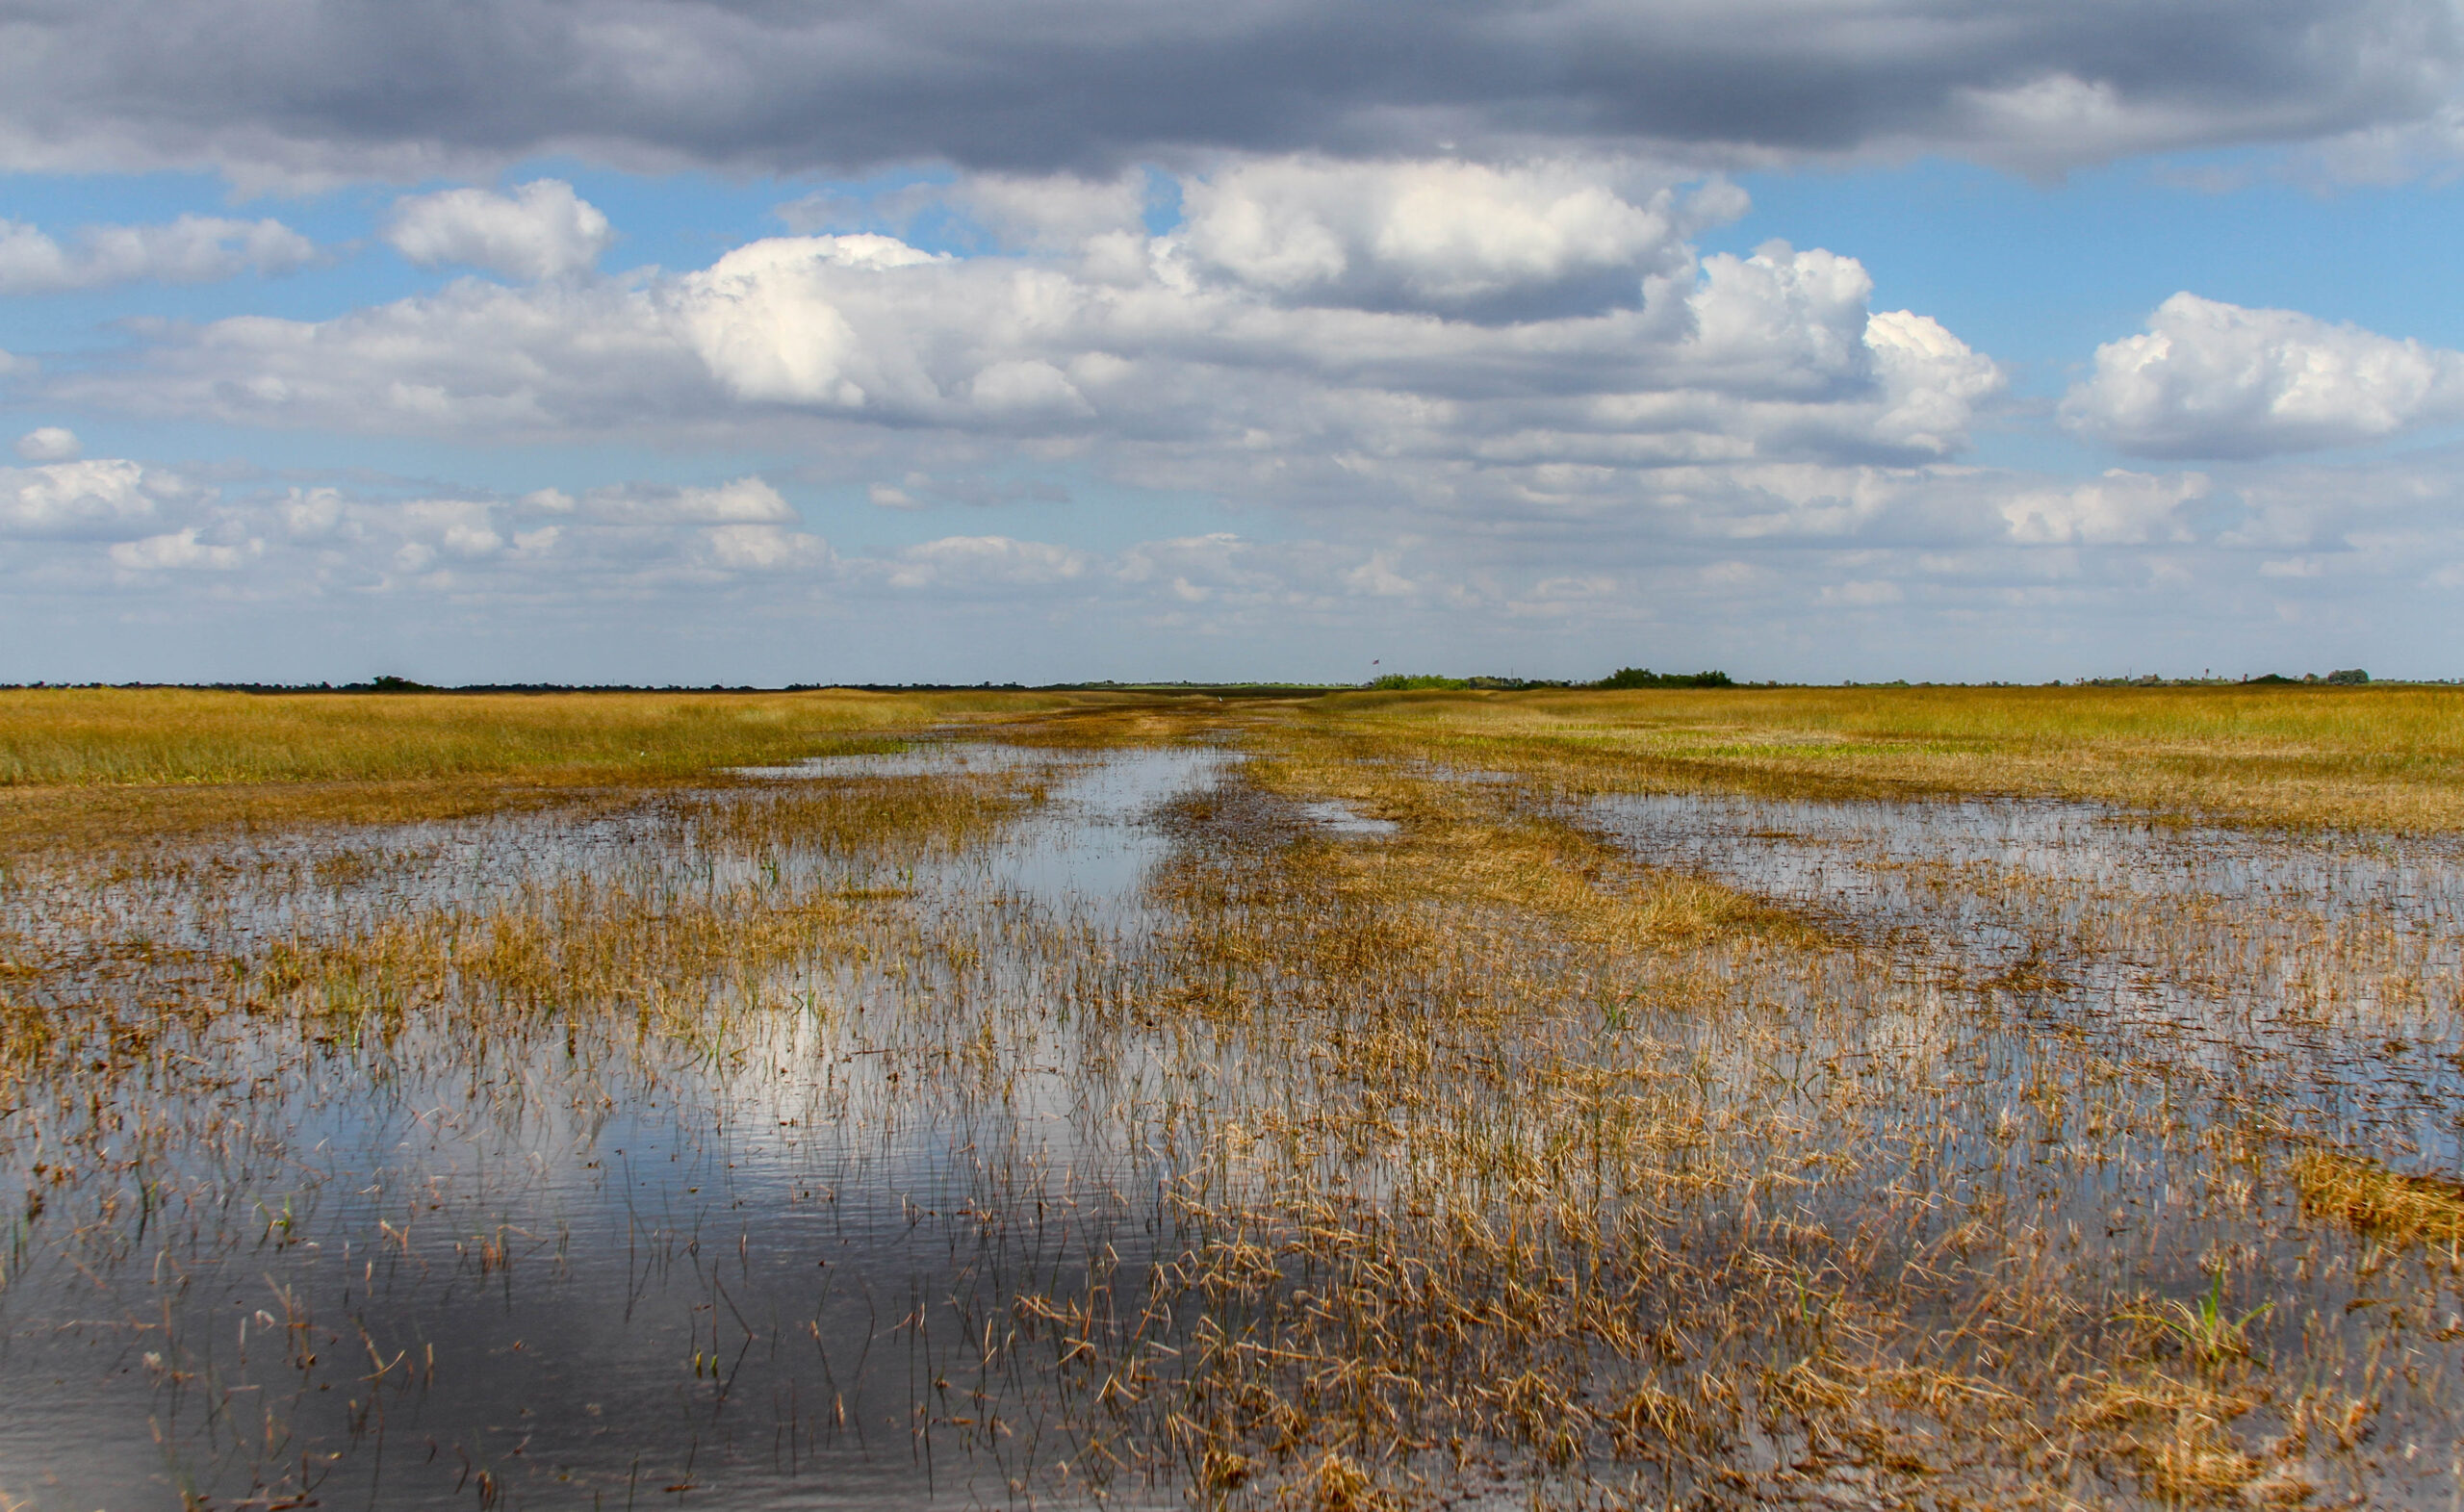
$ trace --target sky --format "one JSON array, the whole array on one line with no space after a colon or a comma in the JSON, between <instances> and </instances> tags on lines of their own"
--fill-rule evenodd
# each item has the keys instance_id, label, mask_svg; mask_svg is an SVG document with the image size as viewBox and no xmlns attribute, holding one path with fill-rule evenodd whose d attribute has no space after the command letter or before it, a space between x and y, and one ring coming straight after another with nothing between
<instances>
[{"instance_id":1,"label":"sky","mask_svg":"<svg viewBox=\"0 0 2464 1512\"><path fill-rule=\"evenodd\" d=\"M0 0L0 681L797 682L1360 679L1398 670L1589 679L1627 665L1796 681L2227 676L2364 667L2378 678L2464 678L2464 8L2455 0L1465 0L1417 7L1328 0Z\"/></svg>"}]
</instances>

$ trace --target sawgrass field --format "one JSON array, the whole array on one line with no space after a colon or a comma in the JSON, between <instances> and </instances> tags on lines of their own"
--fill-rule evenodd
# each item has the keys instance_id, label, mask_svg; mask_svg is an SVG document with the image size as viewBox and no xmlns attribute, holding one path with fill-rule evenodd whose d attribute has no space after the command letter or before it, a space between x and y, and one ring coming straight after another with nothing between
<instances>
[{"instance_id":1,"label":"sawgrass field","mask_svg":"<svg viewBox=\"0 0 2464 1512\"><path fill-rule=\"evenodd\" d=\"M2464 692L2369 687L1416 691L1236 700L1126 693L375 695L41 689L0 693L0 1507L892 1505L2131 1507L2451 1505L2464 1466Z\"/></svg>"}]
</instances>

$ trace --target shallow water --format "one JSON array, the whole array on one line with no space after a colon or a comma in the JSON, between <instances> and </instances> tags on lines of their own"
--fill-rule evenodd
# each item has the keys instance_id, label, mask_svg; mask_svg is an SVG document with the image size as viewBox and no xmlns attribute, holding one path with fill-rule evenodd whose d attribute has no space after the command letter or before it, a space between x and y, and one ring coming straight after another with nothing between
<instances>
[{"instance_id":1,"label":"shallow water","mask_svg":"<svg viewBox=\"0 0 2464 1512\"><path fill-rule=\"evenodd\" d=\"M1139 1071L1091 1075L1054 1020L1085 993L1042 977L1038 930L1130 944L1148 924L1139 884L1168 844L1149 820L1160 803L1216 781L1227 758L1213 751L1132 751L1095 759L981 749L824 762L792 777L824 780L1033 765L1049 773L1047 803L990 844L911 867L898 880L938 958L763 985L807 1011L750 1015L722 1056L705 1062L542 1034L475 1046L419 1022L379 1051L337 1046L308 1061L258 1052L237 1032L219 1045L245 1090L201 1130L124 1134L115 1174L47 1188L39 1143L0 1145L0 1167L43 1199L38 1217L19 1220L0 1302L0 1503L38 1509L161 1505L185 1497L215 1505L638 1505L717 1496L728 1505L995 1503L1051 1477L1078 1450L1031 1369L1012 1357L983 1368L987 1307L1035 1277L1065 1294L1105 1266L1138 1264L1155 1236L1125 1232L1146 1160L1058 1094L1099 1087L1135 1100ZM254 935L345 927L394 908L480 902L562 871L621 878L647 865L655 815L564 824L534 817L352 837L395 859L379 884L252 901L242 882L211 909L173 910L188 938L233 950ZM1004 1084L966 1091L936 1015L946 999L1002 1023ZM97 898L107 922L148 915L143 881L109 884ZM40 929L46 898L20 900Z\"/></svg>"},{"instance_id":2,"label":"shallow water","mask_svg":"<svg viewBox=\"0 0 2464 1512\"><path fill-rule=\"evenodd\" d=\"M2326 1505L2446 1508L2464 1481L2464 1290L2443 1246L2380 1245L2309 1211L2272 1157L2320 1147L2445 1182L2464 1172L2464 855L2451 840L2272 833L2172 824L2095 806L2048 801L1827 802L1695 794L1601 797L1571 815L1646 866L1699 875L1787 908L1842 944L1849 967L1793 985L1769 976L1746 985L1810 1023L1825 1001L1870 997L1880 1012L1849 1016L1845 1036L1808 1038L1805 1062L1887 1064L1899 1024L1964 1040L1935 1072L1879 1097L1880 1121L1838 1137L1941 1145L1914 1163L2016 1215L2033 1265L2063 1272L2067 1305L2173 1322L2197 1316L2206 1289L2232 1275L2226 1317L2244 1320L2251 1357L2286 1367L2285 1385L2236 1423L2251 1448L2302 1442L2285 1410L2303 1390L2372 1397L2372 1427ZM1903 1300L1908 1326L1955 1330L1974 1299L1954 1287L1931 1300ZM1812 1205L1835 1232L1852 1232L1871 1208L1852 1190ZM1814 1097L1802 1112L1817 1122L1838 1117L1836 1103Z\"/></svg>"},{"instance_id":3,"label":"shallow water","mask_svg":"<svg viewBox=\"0 0 2464 1512\"><path fill-rule=\"evenodd\" d=\"M2309 1117L2308 1131L2364 1144L2402 1165L2444 1173L2464 1166L2464 1071L2456 992L2464 968L2464 852L2449 841L2277 834L2160 823L2095 806L2037 799L1910 803L1780 801L1723 795L1621 795L1594 801L1584 817L1647 864L1705 875L1888 948L1910 968L2101 1034L2131 1036L2134 1047L2225 1086L2263 1087ZM2330 977L2340 996L2321 1002L2317 985Z\"/></svg>"},{"instance_id":4,"label":"shallow water","mask_svg":"<svg viewBox=\"0 0 2464 1512\"><path fill-rule=\"evenodd\" d=\"M1329 834L1358 836L1389 836L1399 833L1399 827L1395 821L1359 814L1348 805L1338 800L1325 800L1296 805L1297 814L1314 827Z\"/></svg>"}]
</instances>

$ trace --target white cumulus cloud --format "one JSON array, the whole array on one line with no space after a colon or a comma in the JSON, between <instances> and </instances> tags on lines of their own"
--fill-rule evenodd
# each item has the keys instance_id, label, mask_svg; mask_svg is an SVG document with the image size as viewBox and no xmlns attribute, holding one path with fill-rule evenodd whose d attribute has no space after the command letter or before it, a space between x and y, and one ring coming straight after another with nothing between
<instances>
[{"instance_id":1,"label":"white cumulus cloud","mask_svg":"<svg viewBox=\"0 0 2464 1512\"><path fill-rule=\"evenodd\" d=\"M222 281L249 271L270 275L293 270L314 260L317 248L308 239L275 219L242 220L187 214L168 223L149 225L99 225L83 228L66 245L34 225L0 218L0 295L41 295L93 289L142 281L188 284Z\"/></svg>"},{"instance_id":2,"label":"white cumulus cloud","mask_svg":"<svg viewBox=\"0 0 2464 1512\"><path fill-rule=\"evenodd\" d=\"M1856 259L1772 243L1751 256L1696 259L1672 227L1665 192L1649 212L1600 190L1586 197L1551 167L1520 182L1497 171L1439 164L1428 182L1450 187L1472 174L1474 214L1391 235L1415 189L1408 182L1337 231L1309 218L1348 201L1312 198L1335 171L1310 163L1294 169L1310 229L1247 244L1219 228L1125 243L1118 233L1091 238L1079 260L933 256L881 234L778 238L744 246L661 294L711 377L732 397L844 420L1266 450L1404 452L1639 464L1806 448L1939 457L1964 448L1972 411L2003 387L2000 370L1936 322L1911 312L1870 312L1871 281ZM1564 305L1561 296L1605 268L1621 293ZM1548 214L1571 203L1600 239L1580 246ZM1221 216L1220 174L1194 225ZM1517 196L1531 213L1519 221L1491 200ZM1326 252L1321 264L1289 249L1295 237ZM1391 190L1408 177L1390 167L1372 179Z\"/></svg>"},{"instance_id":3,"label":"white cumulus cloud","mask_svg":"<svg viewBox=\"0 0 2464 1512\"><path fill-rule=\"evenodd\" d=\"M816 536L774 524L731 524L709 527L703 536L710 561L721 569L733 572L777 573L791 571L827 571L835 565L836 558L826 541Z\"/></svg>"},{"instance_id":4,"label":"white cumulus cloud","mask_svg":"<svg viewBox=\"0 0 2464 1512\"><path fill-rule=\"evenodd\" d=\"M510 194L466 187L405 198L397 203L383 233L385 240L411 262L425 267L451 263L478 268L516 279L537 282L588 272L614 239L606 217L561 180L544 179L518 186Z\"/></svg>"},{"instance_id":5,"label":"white cumulus cloud","mask_svg":"<svg viewBox=\"0 0 2464 1512\"><path fill-rule=\"evenodd\" d=\"M595 283L552 283L521 290L467 279L427 296L354 311L319 323L255 316L214 320L157 349L161 362L146 379L132 383L95 373L63 374L58 383L145 413L203 415L241 424L503 440L586 435L603 438L668 417L670 424L706 396L707 372L642 294Z\"/></svg>"},{"instance_id":6,"label":"white cumulus cloud","mask_svg":"<svg viewBox=\"0 0 2464 1512\"><path fill-rule=\"evenodd\" d=\"M938 391L917 372L892 330L877 330L864 342L848 319L840 290L875 307L888 301L862 296L913 287L882 283L866 276L946 262L887 237L866 234L759 241L728 253L708 269L686 278L680 292L683 322L695 348L719 380L740 397L860 409L894 389L916 398Z\"/></svg>"},{"instance_id":7,"label":"white cumulus cloud","mask_svg":"<svg viewBox=\"0 0 2464 1512\"><path fill-rule=\"evenodd\" d=\"M904 549L881 567L887 585L901 589L1032 588L1069 582L1088 575L1098 563L1090 552L1068 547L998 536L952 536Z\"/></svg>"},{"instance_id":8,"label":"white cumulus cloud","mask_svg":"<svg viewBox=\"0 0 2464 1512\"><path fill-rule=\"evenodd\" d=\"M1590 306L1641 302L1643 276L1680 272L1688 263L1675 191L1663 185L1636 204L1578 164L1546 164L1512 169L1449 160L1373 164L1270 159L1248 162L1190 185L1184 197L1189 220L1180 241L1197 266L1249 286L1300 301L1457 310L1498 301L1556 299Z\"/></svg>"},{"instance_id":9,"label":"white cumulus cloud","mask_svg":"<svg viewBox=\"0 0 2464 1512\"><path fill-rule=\"evenodd\" d=\"M572 512L594 524L641 525L695 525L770 527L800 523L800 515L771 484L756 474L706 488L634 484L592 490L574 501L560 495L539 501L555 513Z\"/></svg>"},{"instance_id":10,"label":"white cumulus cloud","mask_svg":"<svg viewBox=\"0 0 2464 1512\"><path fill-rule=\"evenodd\" d=\"M2211 481L2203 474L2193 473L2166 476L2112 469L2095 482L2024 490L2005 497L1997 506L2014 541L2029 545L2094 545L2138 544L2186 537L2176 518L2180 505L2207 496Z\"/></svg>"},{"instance_id":11,"label":"white cumulus cloud","mask_svg":"<svg viewBox=\"0 0 2464 1512\"><path fill-rule=\"evenodd\" d=\"M73 432L64 427L42 426L28 432L19 438L14 448L20 457L31 462L48 463L76 461L82 453L81 444Z\"/></svg>"},{"instance_id":12,"label":"white cumulus cloud","mask_svg":"<svg viewBox=\"0 0 2464 1512\"><path fill-rule=\"evenodd\" d=\"M121 534L156 518L161 506L190 495L190 486L177 477L125 459L94 459L0 471L0 533L31 538L74 538Z\"/></svg>"},{"instance_id":13,"label":"white cumulus cloud","mask_svg":"<svg viewBox=\"0 0 2464 1512\"><path fill-rule=\"evenodd\" d=\"M1974 406L2002 391L2006 381L1996 363L1975 351L1933 319L1903 310L1871 315L1862 335L1889 400L1874 423L1875 434L1882 442L1935 455L1947 455L1963 448Z\"/></svg>"},{"instance_id":14,"label":"white cumulus cloud","mask_svg":"<svg viewBox=\"0 0 2464 1512\"><path fill-rule=\"evenodd\" d=\"M126 458L0 471L0 533L48 551L56 570L72 572L75 563L106 564L119 574L211 573L243 575L250 594L309 599L332 592L464 591L516 600L666 591L680 584L725 584L738 576L826 577L837 569L827 541L805 530L800 514L767 480L753 474L703 487L633 482L570 493L550 488L513 499L484 494L412 497L323 485L269 493L233 485L200 487Z\"/></svg>"},{"instance_id":15,"label":"white cumulus cloud","mask_svg":"<svg viewBox=\"0 0 2464 1512\"><path fill-rule=\"evenodd\" d=\"M2061 407L2065 423L2136 454L2169 457L2247 457L2381 441L2424 425L2464 420L2464 354L2325 321L2297 311L2246 308L2179 293L2157 308L2144 333L2099 346L2092 375L2071 389Z\"/></svg>"},{"instance_id":16,"label":"white cumulus cloud","mask_svg":"<svg viewBox=\"0 0 2464 1512\"><path fill-rule=\"evenodd\" d=\"M176 531L116 544L109 548L110 561L124 570L149 572L167 571L235 572L262 553L263 542L255 539L234 544L219 544L200 541L200 528L192 526Z\"/></svg>"}]
</instances>

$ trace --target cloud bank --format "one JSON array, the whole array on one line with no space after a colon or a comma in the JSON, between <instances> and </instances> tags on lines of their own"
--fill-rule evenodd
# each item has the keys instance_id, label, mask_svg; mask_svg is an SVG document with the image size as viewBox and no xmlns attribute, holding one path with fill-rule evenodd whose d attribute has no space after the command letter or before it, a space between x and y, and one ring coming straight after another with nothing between
<instances>
[{"instance_id":1,"label":"cloud bank","mask_svg":"<svg viewBox=\"0 0 2464 1512\"><path fill-rule=\"evenodd\" d=\"M515 288L475 281L317 322L247 317L166 332L139 361L38 379L44 397L161 417L502 444L611 441L798 450L825 468L880 448L1002 448L1079 459L1125 482L1287 504L1404 500L1449 509L1557 507L1551 500L1608 500L1655 469L1789 463L1912 465L1955 456L2004 383L1998 367L1922 313L1870 309L1871 280L1855 258L1773 242L1748 256L1697 254L1688 237L1741 204L1732 189L1557 160L1497 168L1441 161L1359 166L1308 157L1244 163L1184 181L1185 223L1159 237L1140 223L1138 200L1075 179L1052 187L1068 215L1029 229L1030 247L960 258L870 231L771 238L735 248L700 270L622 282L542 275L575 269L594 239L552 241L572 257L495 260L543 281ZM569 191L534 196L555 213L530 218L516 199L461 192L411 201L397 225L441 247L464 227L575 226ZM1014 179L953 187L953 199L1034 202ZM936 465L916 455L868 479L894 504L907 470ZM465 256L529 244L507 234Z\"/></svg>"},{"instance_id":2,"label":"cloud bank","mask_svg":"<svg viewBox=\"0 0 2464 1512\"><path fill-rule=\"evenodd\" d=\"M1099 547L1040 538L1032 519L853 550L824 538L767 478L504 494L342 483L196 483L149 463L109 458L0 471L0 622L85 627L20 675L74 676L79 655L153 646L148 673L214 642L219 625L323 625L274 649L241 631L235 659L189 675L364 677L367 646L432 648L449 626L467 649L403 664L445 677L576 676L676 652L681 627L706 642L689 676L792 680L929 677L962 657L971 677L1355 676L1349 652L1362 646L1491 669L1588 676L1650 651L1758 670L1784 656L1802 673L1860 675L1874 650L1895 648L1893 665L1924 675L2011 676L2015 632L2058 672L2084 655L2154 656L2170 644L2209 645L2220 626L2253 655L2350 631L2355 595L2447 605L2464 581L2464 500L2446 462L2236 474L2117 471L2085 482L1966 467L1783 466L1667 469L1612 519L1458 518L1326 514L1286 539L1230 529L1152 532ZM181 626L172 645L145 624Z\"/></svg>"},{"instance_id":3,"label":"cloud bank","mask_svg":"<svg viewBox=\"0 0 2464 1512\"><path fill-rule=\"evenodd\" d=\"M2058 0L1747 0L1716 6L1472 0L1397 19L1393 7L1353 0L1316 4L874 0L809 9L744 0L511 0L477 8L436 0L303 6L289 0L40 0L13 7L0 66L0 162L21 169L213 167L257 177L475 175L521 159L569 152L622 166L790 172L933 160L1014 172L1091 171L1216 152L1425 156L1453 146L1489 158L1541 149L1640 150L1713 162L1864 152L1945 152L2046 171L2143 151L2256 141L2381 142L2433 141L2454 107L2464 47L2454 8L2438 0L2187 0L2163 6Z\"/></svg>"}]
</instances>

